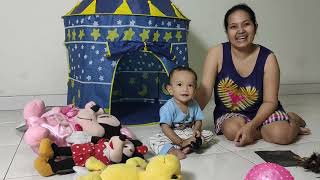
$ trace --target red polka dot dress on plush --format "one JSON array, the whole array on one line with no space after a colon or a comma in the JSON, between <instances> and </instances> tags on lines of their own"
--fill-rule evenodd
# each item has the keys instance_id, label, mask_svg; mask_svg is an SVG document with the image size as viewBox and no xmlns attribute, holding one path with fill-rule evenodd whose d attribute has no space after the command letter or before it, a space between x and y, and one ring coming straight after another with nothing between
<instances>
[{"instance_id":1,"label":"red polka dot dress on plush","mask_svg":"<svg viewBox=\"0 0 320 180\"><path fill-rule=\"evenodd\" d=\"M102 162L106 164L110 164L111 163L109 159L103 154L103 151L106 147L107 146L103 143L106 142L106 139L100 139L97 143L97 144L90 143L82 144L75 144L71 146L72 155L74 162L76 166L84 166L87 159L93 156Z\"/></svg>"}]
</instances>

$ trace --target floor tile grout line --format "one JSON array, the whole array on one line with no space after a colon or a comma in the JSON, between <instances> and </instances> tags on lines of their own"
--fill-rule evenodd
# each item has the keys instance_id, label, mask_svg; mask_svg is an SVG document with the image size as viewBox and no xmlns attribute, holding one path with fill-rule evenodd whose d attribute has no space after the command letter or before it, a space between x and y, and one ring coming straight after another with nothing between
<instances>
[{"instance_id":1,"label":"floor tile grout line","mask_svg":"<svg viewBox=\"0 0 320 180\"><path fill-rule=\"evenodd\" d=\"M9 165L5 174L4 179L5 180L9 171L15 157L17 153L17 151L18 151L20 146L23 139L23 137L22 135L19 143L14 153Z\"/></svg>"},{"instance_id":2,"label":"floor tile grout line","mask_svg":"<svg viewBox=\"0 0 320 180\"><path fill-rule=\"evenodd\" d=\"M218 144L213 144L213 146L218 146L224 150L226 150L226 152L215 152L203 154L198 154L190 156L188 157L202 156L210 155L217 154L219 154L228 153L233 152L228 149Z\"/></svg>"},{"instance_id":3,"label":"floor tile grout line","mask_svg":"<svg viewBox=\"0 0 320 180\"><path fill-rule=\"evenodd\" d=\"M245 157L241 155L236 153L237 152L231 152L234 154L252 163L255 165L256 165L256 163Z\"/></svg>"},{"instance_id":4,"label":"floor tile grout line","mask_svg":"<svg viewBox=\"0 0 320 180\"><path fill-rule=\"evenodd\" d=\"M3 179L4 180L8 180L21 179L22 177L15 177L11 178ZM30 177L40 177L37 175L28 175L26 176L22 176L24 177L23 178Z\"/></svg>"},{"instance_id":5,"label":"floor tile grout line","mask_svg":"<svg viewBox=\"0 0 320 180\"><path fill-rule=\"evenodd\" d=\"M237 153L237 152L244 151L252 150L252 151L257 149L261 149L273 147L277 147L277 145L275 145L268 147L255 148L249 149L237 150L233 151L228 148L223 146L219 144L216 144L228 151L231 152L231 153L236 155L244 159L249 161L250 162L254 164L256 164L256 163L245 157Z\"/></svg>"},{"instance_id":6,"label":"floor tile grout line","mask_svg":"<svg viewBox=\"0 0 320 180\"><path fill-rule=\"evenodd\" d=\"M254 164L257 164L248 159L234 152L238 152L236 151L232 151L229 149L225 147L223 147L223 146L218 144L219 146L224 148L225 149L233 154L238 156L242 158L243 159L244 159Z\"/></svg>"},{"instance_id":7,"label":"floor tile grout line","mask_svg":"<svg viewBox=\"0 0 320 180\"><path fill-rule=\"evenodd\" d=\"M1 122L0 125L14 124L19 123L19 121L15 122Z\"/></svg>"},{"instance_id":8,"label":"floor tile grout line","mask_svg":"<svg viewBox=\"0 0 320 180\"><path fill-rule=\"evenodd\" d=\"M254 162L242 155L237 153L237 152L244 151L253 151L253 152L257 150L262 150L266 148L275 147L280 147L280 145L274 145L276 146L265 147L250 149L246 149L234 151L229 151L232 152L234 154L235 154L253 163L253 164L257 164L258 163ZM313 142L309 142L311 141L297 144L295 145L301 145L309 143L315 143Z\"/></svg>"},{"instance_id":9,"label":"floor tile grout line","mask_svg":"<svg viewBox=\"0 0 320 180\"><path fill-rule=\"evenodd\" d=\"M7 112L7 111L11 112L16 111L16 112L20 112L24 109L10 109L6 110L4 109L0 109L0 112Z\"/></svg>"}]
</instances>

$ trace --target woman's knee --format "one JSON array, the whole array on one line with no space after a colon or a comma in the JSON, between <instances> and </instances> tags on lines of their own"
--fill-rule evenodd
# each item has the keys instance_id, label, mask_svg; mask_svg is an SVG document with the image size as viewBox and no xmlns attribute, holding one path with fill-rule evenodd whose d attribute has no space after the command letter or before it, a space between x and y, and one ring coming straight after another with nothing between
<instances>
[{"instance_id":1,"label":"woman's knee","mask_svg":"<svg viewBox=\"0 0 320 180\"><path fill-rule=\"evenodd\" d=\"M231 118L224 121L222 125L222 131L224 135L228 140L232 141L234 140L237 133L240 129L241 127L245 125L245 120L241 117L233 117L235 118Z\"/></svg>"},{"instance_id":2,"label":"woman's knee","mask_svg":"<svg viewBox=\"0 0 320 180\"><path fill-rule=\"evenodd\" d=\"M292 127L291 127L289 123L285 121L281 122L276 122L263 126L261 130L261 134L263 139L267 141L272 143L284 145L291 144L296 138L298 134L297 130Z\"/></svg>"}]
</instances>

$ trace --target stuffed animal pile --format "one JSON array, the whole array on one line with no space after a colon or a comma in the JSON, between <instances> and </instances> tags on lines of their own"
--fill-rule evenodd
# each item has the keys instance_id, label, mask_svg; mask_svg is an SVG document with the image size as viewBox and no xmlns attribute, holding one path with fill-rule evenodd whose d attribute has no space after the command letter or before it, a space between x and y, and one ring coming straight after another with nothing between
<instances>
[{"instance_id":1,"label":"stuffed animal pile","mask_svg":"<svg viewBox=\"0 0 320 180\"><path fill-rule=\"evenodd\" d=\"M180 161L178 160L176 156L168 154L169 155L159 155L152 158L148 164L144 159L137 157L128 159L125 164L117 164L106 166L99 164L100 163L93 158L90 158L87 162L86 166L89 170L93 166L95 171L90 172L87 174L76 178L76 180L170 180L174 179L178 180L182 180L181 169Z\"/></svg>"},{"instance_id":2,"label":"stuffed animal pile","mask_svg":"<svg viewBox=\"0 0 320 180\"><path fill-rule=\"evenodd\" d=\"M114 136L109 140L102 138L96 143L73 144L71 147L59 147L55 144L49 139L43 139L40 144L39 149L39 155L34 162L34 166L40 175L45 176L50 176L56 174L62 174L73 173L73 166L84 166L86 162L90 157L94 157L101 162L106 165L124 162L128 159L132 157L139 157L143 158L143 154L147 153L147 147L142 145L141 141L135 140L130 140L124 135L119 136ZM134 141L136 145L132 142Z\"/></svg>"},{"instance_id":3,"label":"stuffed animal pile","mask_svg":"<svg viewBox=\"0 0 320 180\"><path fill-rule=\"evenodd\" d=\"M26 104L23 113L27 128L24 137L25 142L31 147L34 152L38 153L39 144L42 139L47 138L59 146L70 146L70 142L67 142L67 137L76 142L72 143L81 143L81 138L92 136L90 138L98 139L102 137L109 139L113 136L118 135L121 133L132 139L135 139L135 135L126 128L122 128L119 120L114 116L104 113L103 109L101 108L93 102L87 103L84 109L79 109L71 105L63 107L55 107L45 113L46 108L45 103L41 100L36 99ZM86 138L85 142L89 142ZM80 132L73 134L76 131Z\"/></svg>"},{"instance_id":4,"label":"stuffed animal pile","mask_svg":"<svg viewBox=\"0 0 320 180\"><path fill-rule=\"evenodd\" d=\"M40 175L45 176L50 176L56 174L74 173L73 166L84 166L86 162L90 157L94 157L100 162L106 165L117 163L123 163L128 159L132 157L142 157L149 149L138 140L136 140L134 134L126 128L122 127L120 121L114 116L104 113L103 109L93 102L87 103L84 109L78 109L71 105L64 107L55 107L45 113L46 106L42 100L33 100L24 107L24 117L28 128L25 134L24 139L29 146L39 155L34 162L34 166Z\"/></svg>"}]
</instances>

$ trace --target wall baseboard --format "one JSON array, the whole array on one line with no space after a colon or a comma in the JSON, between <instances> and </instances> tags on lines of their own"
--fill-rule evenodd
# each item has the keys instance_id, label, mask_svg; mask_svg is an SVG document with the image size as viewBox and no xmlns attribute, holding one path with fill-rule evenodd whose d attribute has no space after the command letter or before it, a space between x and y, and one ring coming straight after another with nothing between
<instances>
[{"instance_id":1,"label":"wall baseboard","mask_svg":"<svg viewBox=\"0 0 320 180\"><path fill-rule=\"evenodd\" d=\"M0 96L0 110L19 110L23 109L25 104L30 101L34 99L42 99L48 107L53 106L63 106L67 104L67 94L50 94L46 95L30 95L8 96ZM319 84L315 84L309 83L311 84L281 84L280 87L280 95L286 95L305 94L320 94L320 82Z\"/></svg>"},{"instance_id":2,"label":"wall baseboard","mask_svg":"<svg viewBox=\"0 0 320 180\"><path fill-rule=\"evenodd\" d=\"M280 87L279 94L282 95L289 95L306 94L319 94L320 92L320 83L306 83L302 84L281 84Z\"/></svg>"},{"instance_id":3,"label":"wall baseboard","mask_svg":"<svg viewBox=\"0 0 320 180\"><path fill-rule=\"evenodd\" d=\"M19 110L24 108L24 105L34 99L40 99L44 101L46 106L48 107L53 106L63 106L67 104L67 94L50 94L48 95L29 95L9 96L0 96L0 110Z\"/></svg>"}]
</instances>

